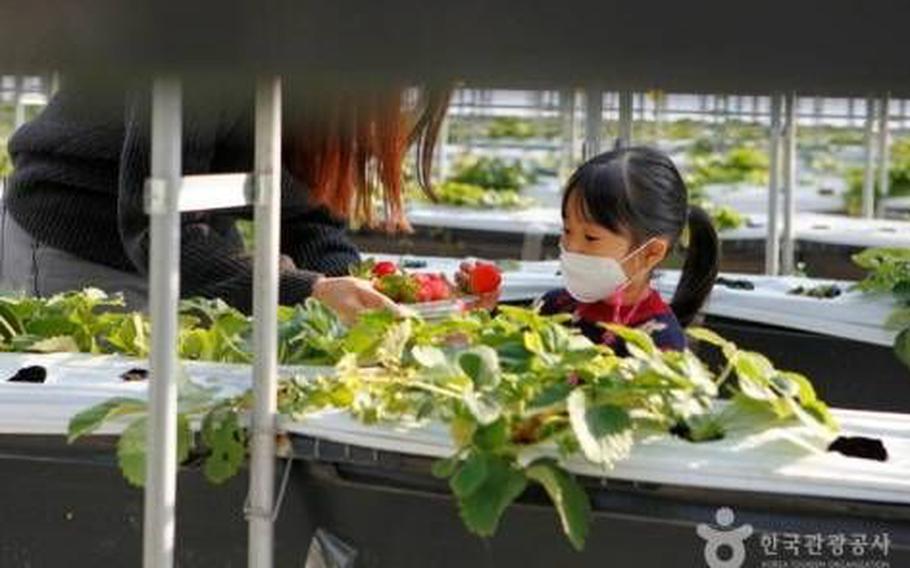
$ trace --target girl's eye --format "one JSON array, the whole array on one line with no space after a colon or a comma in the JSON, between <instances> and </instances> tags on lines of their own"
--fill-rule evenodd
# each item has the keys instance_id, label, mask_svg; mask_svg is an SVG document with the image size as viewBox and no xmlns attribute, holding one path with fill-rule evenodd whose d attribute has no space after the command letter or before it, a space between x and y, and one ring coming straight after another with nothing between
<instances>
[{"instance_id":1,"label":"girl's eye","mask_svg":"<svg viewBox=\"0 0 910 568\"><path fill-rule=\"evenodd\" d=\"M584 239L588 242L593 242L598 241L601 239L600 238L595 236L586 234Z\"/></svg>"}]
</instances>

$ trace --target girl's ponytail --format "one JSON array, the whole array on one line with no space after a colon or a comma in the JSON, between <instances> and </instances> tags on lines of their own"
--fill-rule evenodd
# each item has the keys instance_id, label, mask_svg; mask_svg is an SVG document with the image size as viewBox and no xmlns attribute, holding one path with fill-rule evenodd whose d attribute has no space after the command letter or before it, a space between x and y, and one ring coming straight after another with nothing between
<instances>
[{"instance_id":1,"label":"girl's ponytail","mask_svg":"<svg viewBox=\"0 0 910 568\"><path fill-rule=\"evenodd\" d=\"M719 264L719 250L718 237L710 218L704 210L696 206L690 206L688 216L688 228L689 240L686 257L681 276L671 303L671 308L682 326L685 327L691 324L712 290L717 276Z\"/></svg>"}]
</instances>

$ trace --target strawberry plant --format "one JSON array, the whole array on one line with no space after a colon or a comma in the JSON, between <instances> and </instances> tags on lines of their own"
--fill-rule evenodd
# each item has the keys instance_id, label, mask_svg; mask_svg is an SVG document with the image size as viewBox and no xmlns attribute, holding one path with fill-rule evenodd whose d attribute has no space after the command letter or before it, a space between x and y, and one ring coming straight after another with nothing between
<instances>
[{"instance_id":1,"label":"strawberry plant","mask_svg":"<svg viewBox=\"0 0 910 568\"><path fill-rule=\"evenodd\" d=\"M693 443L716 439L732 431L756 430L797 421L830 435L837 427L823 402L818 400L810 382L799 374L778 370L763 355L743 350L705 329L691 330L693 337L718 348L727 363L716 374L690 352L660 351L646 332L614 326L609 329L626 340L629 356L621 357L565 325L568 316L543 316L530 309L503 306L495 317L482 310L430 322L417 318L397 319L385 311L368 314L347 331L330 313L308 306L315 328L331 330L321 348L339 358L334 371L314 379L287 377L279 381L278 411L296 421L328 408L344 412L366 424L438 421L447 424L454 453L434 463L432 474L447 480L466 528L481 536L494 535L503 512L531 485L538 484L551 498L564 534L576 549L584 548L592 508L580 483L563 465L565 459L577 454L607 470L629 456L640 436L677 435ZM251 404L250 393L224 399L186 380L180 383L180 459L194 451L204 457L204 474L214 482L222 482L236 473L244 460L248 437L242 425ZM70 422L70 440L89 434L108 421L130 416L118 445L118 460L126 478L137 485L143 482L145 402L119 397L80 412ZM202 437L196 448L188 424L201 419Z\"/></svg>"},{"instance_id":2,"label":"strawberry plant","mask_svg":"<svg viewBox=\"0 0 910 568\"><path fill-rule=\"evenodd\" d=\"M476 157L466 156L456 163L450 181L477 186L492 190L508 190L517 191L535 181L535 175L523 167L521 163L517 161L508 162L500 158L490 157Z\"/></svg>"},{"instance_id":3,"label":"strawberry plant","mask_svg":"<svg viewBox=\"0 0 910 568\"><path fill-rule=\"evenodd\" d=\"M854 263L868 271L867 277L856 285L856 289L871 294L893 294L899 305L884 324L888 328L898 330L894 348L896 356L910 368L910 249L892 248L873 248L853 256Z\"/></svg>"},{"instance_id":4,"label":"strawberry plant","mask_svg":"<svg viewBox=\"0 0 910 568\"><path fill-rule=\"evenodd\" d=\"M434 187L433 192L438 203L458 207L481 208L516 209L526 208L533 204L533 199L521 195L517 190L509 189L496 189L486 188L479 185L448 180ZM429 200L422 192L412 191L410 196L421 201Z\"/></svg>"}]
</instances>

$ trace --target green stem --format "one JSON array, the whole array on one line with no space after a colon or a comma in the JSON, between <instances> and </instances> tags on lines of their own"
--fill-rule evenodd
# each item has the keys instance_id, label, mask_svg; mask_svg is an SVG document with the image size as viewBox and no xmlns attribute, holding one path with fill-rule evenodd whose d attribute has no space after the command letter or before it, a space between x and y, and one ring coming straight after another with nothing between
<instances>
[{"instance_id":1,"label":"green stem","mask_svg":"<svg viewBox=\"0 0 910 568\"><path fill-rule=\"evenodd\" d=\"M726 367L718 379L716 385L719 388L724 384L731 374L733 370L733 365L732 360L728 360Z\"/></svg>"},{"instance_id":2,"label":"green stem","mask_svg":"<svg viewBox=\"0 0 910 568\"><path fill-rule=\"evenodd\" d=\"M359 378L364 382L376 384L395 384L407 387L414 387L452 398L458 399L462 398L462 394L442 387L418 381L405 381L398 379L389 379L363 376Z\"/></svg>"}]
</instances>

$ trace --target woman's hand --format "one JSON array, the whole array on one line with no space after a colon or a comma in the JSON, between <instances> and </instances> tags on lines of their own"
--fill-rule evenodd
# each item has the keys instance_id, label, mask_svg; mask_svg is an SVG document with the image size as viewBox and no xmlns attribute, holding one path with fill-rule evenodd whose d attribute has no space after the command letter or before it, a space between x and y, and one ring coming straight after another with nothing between
<instances>
[{"instance_id":1,"label":"woman's hand","mask_svg":"<svg viewBox=\"0 0 910 568\"><path fill-rule=\"evenodd\" d=\"M386 309L401 317L407 316L406 310L373 288L370 282L362 279L351 277L323 277L316 281L313 286L311 296L321 301L334 310L344 323L350 324L356 321L361 312L372 310Z\"/></svg>"},{"instance_id":2,"label":"woman's hand","mask_svg":"<svg viewBox=\"0 0 910 568\"><path fill-rule=\"evenodd\" d=\"M498 279L495 284L495 289L491 291L483 293L474 293L475 300L468 304L468 309L483 309L491 311L498 305L501 293L501 288ZM460 264L459 271L455 274L456 284L463 290L472 290L472 276L477 264L475 261L465 261Z\"/></svg>"}]
</instances>

